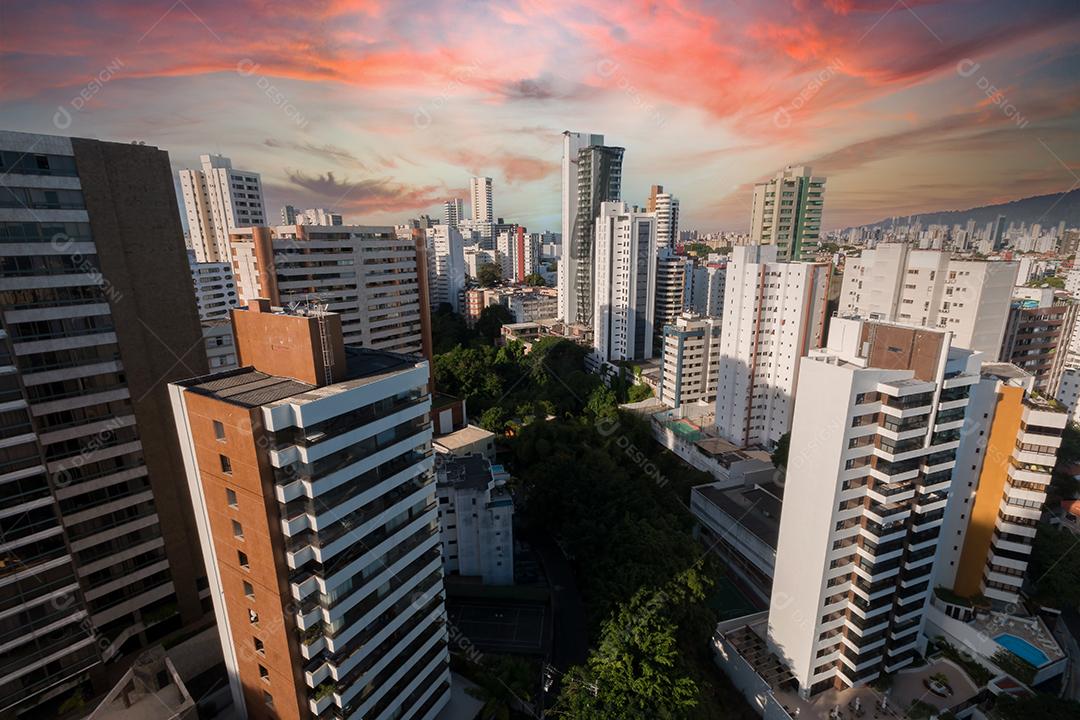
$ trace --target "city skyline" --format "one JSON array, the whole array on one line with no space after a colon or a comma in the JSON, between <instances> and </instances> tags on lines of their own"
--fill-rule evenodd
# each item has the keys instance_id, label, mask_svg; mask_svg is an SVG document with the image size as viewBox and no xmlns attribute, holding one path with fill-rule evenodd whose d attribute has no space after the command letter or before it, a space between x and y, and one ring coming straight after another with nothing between
<instances>
[{"instance_id":1,"label":"city skyline","mask_svg":"<svg viewBox=\"0 0 1080 720\"><path fill-rule=\"evenodd\" d=\"M221 153L262 176L268 212L287 204L332 207L352 223L389 224L424 212L438 217L445 199L467 196L470 175L493 177L496 214L539 230L559 228L559 165L563 130L601 132L610 144L627 147L625 201L644 205L651 184L662 184L682 201L681 228L748 230L752 185L797 162L830 179L823 230L901 215L982 205L1076 188L1077 149L1075 7L1065 2L1037 2L1016 18L1005 3L986 3L979 14L958 3L885 2L765 3L745 7L676 1L610 8L594 2L490 4L336 2L258 12L244 4L217 5L194 0L138 4L116 0L87 8L62 2L3 8L0 15L12 32L1 58L9 72L0 89L12 130L39 130L119 141L140 140L169 150L174 174L207 153Z\"/></svg>"}]
</instances>

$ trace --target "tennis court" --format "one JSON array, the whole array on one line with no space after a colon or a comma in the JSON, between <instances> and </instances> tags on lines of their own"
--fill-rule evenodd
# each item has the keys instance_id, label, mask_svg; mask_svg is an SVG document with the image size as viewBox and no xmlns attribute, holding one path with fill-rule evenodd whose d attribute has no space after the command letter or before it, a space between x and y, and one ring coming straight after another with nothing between
<instances>
[{"instance_id":1,"label":"tennis court","mask_svg":"<svg viewBox=\"0 0 1080 720\"><path fill-rule=\"evenodd\" d=\"M665 424L670 430L683 439L689 442L695 442L702 438L700 427L685 419L670 420Z\"/></svg>"},{"instance_id":2,"label":"tennis court","mask_svg":"<svg viewBox=\"0 0 1080 720\"><path fill-rule=\"evenodd\" d=\"M513 607L477 604L453 604L448 609L451 623L481 649L496 652L502 651L511 652L539 653L542 649L545 610L543 606L519 606Z\"/></svg>"}]
</instances>

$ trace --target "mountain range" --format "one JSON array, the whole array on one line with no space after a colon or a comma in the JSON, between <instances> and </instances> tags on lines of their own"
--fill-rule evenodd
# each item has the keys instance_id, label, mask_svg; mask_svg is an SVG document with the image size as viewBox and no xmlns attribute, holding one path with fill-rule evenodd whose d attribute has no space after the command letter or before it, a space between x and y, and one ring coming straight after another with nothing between
<instances>
[{"instance_id":1,"label":"mountain range","mask_svg":"<svg viewBox=\"0 0 1080 720\"><path fill-rule=\"evenodd\" d=\"M1028 225L1039 223L1045 228L1052 228L1064 219L1066 228L1080 227L1080 189L1073 189L1066 192L1028 197L1003 203L965 209L921 213L916 216L924 228L930 224L959 225L964 226L969 219L974 219L978 229L995 220L998 215L1006 215L1006 227L1011 223L1018 224L1022 222ZM894 223L893 217L856 227L888 227ZM908 224L908 216L894 218L897 225Z\"/></svg>"}]
</instances>

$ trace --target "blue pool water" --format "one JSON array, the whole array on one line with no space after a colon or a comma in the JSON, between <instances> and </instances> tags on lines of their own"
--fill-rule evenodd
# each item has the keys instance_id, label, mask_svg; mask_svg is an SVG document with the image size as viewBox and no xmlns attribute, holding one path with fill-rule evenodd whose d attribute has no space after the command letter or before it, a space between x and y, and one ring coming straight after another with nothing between
<instances>
[{"instance_id":1,"label":"blue pool water","mask_svg":"<svg viewBox=\"0 0 1080 720\"><path fill-rule=\"evenodd\" d=\"M1048 662L1048 656L1036 647L1027 641L1019 637L1009 634L1001 634L994 638L995 642L1029 663L1036 667L1040 667Z\"/></svg>"}]
</instances>

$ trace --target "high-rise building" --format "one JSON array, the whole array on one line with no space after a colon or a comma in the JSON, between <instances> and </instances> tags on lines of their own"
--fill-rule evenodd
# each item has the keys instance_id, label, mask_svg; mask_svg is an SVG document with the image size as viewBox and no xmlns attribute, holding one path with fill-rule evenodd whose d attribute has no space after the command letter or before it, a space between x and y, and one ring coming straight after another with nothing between
<instances>
[{"instance_id":1,"label":"high-rise building","mask_svg":"<svg viewBox=\"0 0 1080 720\"><path fill-rule=\"evenodd\" d=\"M715 317L722 316L726 279L726 262L722 263L708 263L704 265L695 266L692 273L690 310L699 315Z\"/></svg>"},{"instance_id":2,"label":"high-rise building","mask_svg":"<svg viewBox=\"0 0 1080 720\"><path fill-rule=\"evenodd\" d=\"M827 347L810 353L802 364L787 469L768 622L768 646L788 668L804 697L829 689L860 685L910 664L916 655L938 547L970 386L978 380L979 354L953 346L948 331L836 317L832 319Z\"/></svg>"},{"instance_id":3,"label":"high-rise building","mask_svg":"<svg viewBox=\"0 0 1080 720\"><path fill-rule=\"evenodd\" d=\"M339 226L343 224L343 216L326 208L312 208L304 210L299 210L291 205L284 205L281 210L281 225L296 225Z\"/></svg>"},{"instance_id":4,"label":"high-rise building","mask_svg":"<svg viewBox=\"0 0 1080 720\"><path fill-rule=\"evenodd\" d=\"M801 359L810 351L823 345L828 290L831 272L830 263L797 263L777 262L779 248L775 245L753 245L733 248L732 260L727 264L715 422L719 436L741 447L756 445L772 446L790 429Z\"/></svg>"},{"instance_id":5,"label":"high-rise building","mask_svg":"<svg viewBox=\"0 0 1080 720\"><path fill-rule=\"evenodd\" d=\"M227 262L213 263L201 263L191 262L189 266L200 320L227 318L231 309L239 304L231 263Z\"/></svg>"},{"instance_id":6,"label":"high-rise building","mask_svg":"<svg viewBox=\"0 0 1080 720\"><path fill-rule=\"evenodd\" d=\"M564 132L562 166L562 256L558 264L559 318L568 323L592 324L593 271L593 242L595 238L595 222L603 202L621 200L621 173L623 149L603 146L604 136L585 133Z\"/></svg>"},{"instance_id":7,"label":"high-rise building","mask_svg":"<svg viewBox=\"0 0 1080 720\"><path fill-rule=\"evenodd\" d=\"M459 223L466 219L464 201L460 198L453 198L444 202L444 207L443 224L453 227L457 227Z\"/></svg>"},{"instance_id":8,"label":"high-rise building","mask_svg":"<svg viewBox=\"0 0 1080 720\"><path fill-rule=\"evenodd\" d=\"M1068 349L1075 327L1080 304L1063 294L1059 296L1051 289L1030 289L1018 288L1011 304L999 356L1000 361L1014 364L1034 376L1034 389L1051 397L1055 397L1069 356Z\"/></svg>"},{"instance_id":9,"label":"high-rise building","mask_svg":"<svg viewBox=\"0 0 1080 720\"><path fill-rule=\"evenodd\" d=\"M666 325L672 322L684 312L686 279L689 261L686 257L677 255L668 245L658 245L659 250L656 265L656 298L654 304L654 325L657 333L661 333Z\"/></svg>"},{"instance_id":10,"label":"high-rise building","mask_svg":"<svg viewBox=\"0 0 1080 720\"><path fill-rule=\"evenodd\" d=\"M494 467L483 454L472 453L459 456L438 454L436 465L439 517L443 564L445 574L476 578L486 585L512 585L514 581L513 499L506 483L508 476L500 467Z\"/></svg>"},{"instance_id":11,"label":"high-rise building","mask_svg":"<svg viewBox=\"0 0 1080 720\"><path fill-rule=\"evenodd\" d=\"M343 218L341 214L332 211L326 208L309 208L297 214L296 223L311 226L339 226L343 225Z\"/></svg>"},{"instance_id":12,"label":"high-rise building","mask_svg":"<svg viewBox=\"0 0 1080 720\"><path fill-rule=\"evenodd\" d=\"M755 244L775 244L778 249L778 259L785 261L792 260L811 259L815 254L820 241L820 230L826 178L813 176L811 168L790 166L777 173L775 177L754 187L750 243Z\"/></svg>"},{"instance_id":13,"label":"high-rise building","mask_svg":"<svg viewBox=\"0 0 1080 720\"><path fill-rule=\"evenodd\" d=\"M1006 230L1006 215L998 215L992 225L989 236L990 247L992 251L996 251L1002 249L1005 243L1004 241Z\"/></svg>"},{"instance_id":14,"label":"high-rise building","mask_svg":"<svg viewBox=\"0 0 1080 720\"><path fill-rule=\"evenodd\" d=\"M411 240L399 237L390 226L342 226L292 225L275 227L239 228L231 233L232 258L240 300L245 304L256 298L268 298L274 306L289 307L313 302L326 304L327 309L340 315L347 344L404 353L421 353L425 345L424 315L429 312L421 293L420 275L427 271Z\"/></svg>"},{"instance_id":15,"label":"high-rise building","mask_svg":"<svg viewBox=\"0 0 1080 720\"><path fill-rule=\"evenodd\" d=\"M905 243L884 243L871 250L863 250L861 257L847 257L839 304L839 314L943 328L953 332L955 345L983 353L985 358L997 358L1008 317L1008 309L1018 271L1018 264L1013 262L989 262L950 259L947 252L913 249Z\"/></svg>"},{"instance_id":16,"label":"high-rise building","mask_svg":"<svg viewBox=\"0 0 1080 720\"><path fill-rule=\"evenodd\" d=\"M492 177L471 177L470 182L470 197L473 223L492 223L496 221L493 210L492 183ZM462 219L459 214L458 219Z\"/></svg>"},{"instance_id":17,"label":"high-rise building","mask_svg":"<svg viewBox=\"0 0 1080 720\"><path fill-rule=\"evenodd\" d=\"M595 241L594 245L595 281L593 328L593 345L595 354L603 361L651 359L654 333L656 267L657 255L655 245L656 222L654 214L641 212L621 202L606 202L601 204L600 213L595 223Z\"/></svg>"},{"instance_id":18,"label":"high-rise building","mask_svg":"<svg viewBox=\"0 0 1080 720\"><path fill-rule=\"evenodd\" d=\"M433 225L426 230L429 300L431 308L437 308L447 303L454 313L461 313L461 294L465 286L465 267L463 241L457 229L446 225Z\"/></svg>"},{"instance_id":19,"label":"high-rise building","mask_svg":"<svg viewBox=\"0 0 1080 720\"><path fill-rule=\"evenodd\" d=\"M596 230L603 204L607 202L619 202L621 191L621 171L624 148L601 146L593 146L580 150L578 162L578 209L576 215L574 233L574 291L577 302L576 323L592 324L596 310L594 303L598 269L594 244L597 234Z\"/></svg>"},{"instance_id":20,"label":"high-rise building","mask_svg":"<svg viewBox=\"0 0 1080 720\"><path fill-rule=\"evenodd\" d=\"M496 251L502 273L502 277L505 281L518 283L524 282L526 276L536 271L539 260L539 249L538 244L527 232L526 227L516 224L500 228L496 237Z\"/></svg>"},{"instance_id":21,"label":"high-rise building","mask_svg":"<svg viewBox=\"0 0 1080 720\"><path fill-rule=\"evenodd\" d=\"M666 247L674 249L679 237L678 227L679 223L679 200L672 195L664 192L663 185L652 185L646 208L647 212L654 212L657 217L657 243L660 248Z\"/></svg>"},{"instance_id":22,"label":"high-rise building","mask_svg":"<svg viewBox=\"0 0 1080 720\"><path fill-rule=\"evenodd\" d=\"M954 483L941 533L950 539L943 546L935 583L950 588L962 598L981 596L1001 605L1020 603L1019 591L1025 577L1033 543L1068 414L1033 393L1034 377L1013 365L1005 363L983 363L979 383L971 387L967 418L956 462L971 483Z\"/></svg>"},{"instance_id":23,"label":"high-rise building","mask_svg":"<svg viewBox=\"0 0 1080 720\"><path fill-rule=\"evenodd\" d=\"M3 663L0 669L0 716L55 717L64 701L105 692L142 649L186 625L209 620L208 590L200 590L203 570L180 467L180 450L168 427L171 415L165 384L184 375L206 373L207 366L168 154L151 146L0 131L0 448L0 635L3 639Z\"/></svg>"},{"instance_id":24,"label":"high-rise building","mask_svg":"<svg viewBox=\"0 0 1080 720\"><path fill-rule=\"evenodd\" d=\"M248 308L233 312L240 369L173 383L170 392L235 707L239 715L256 720L323 717L433 717L449 700L449 659L435 484L432 471L429 372L426 360L344 345L340 317L333 313L275 313L266 300L254 300Z\"/></svg>"},{"instance_id":25,"label":"high-rise building","mask_svg":"<svg viewBox=\"0 0 1080 720\"><path fill-rule=\"evenodd\" d=\"M196 262L229 262L228 233L232 228L266 225L266 220L260 174L232 168L231 159L218 155L201 155L201 169L184 169L179 172L182 195L185 207L191 248L195 253Z\"/></svg>"},{"instance_id":26,"label":"high-rise building","mask_svg":"<svg viewBox=\"0 0 1080 720\"><path fill-rule=\"evenodd\" d=\"M673 408L678 408L684 404L699 402L714 402L716 395L720 349L721 323L719 318L701 317L690 314L682 314L663 328L663 342L658 399L663 403Z\"/></svg>"}]
</instances>

